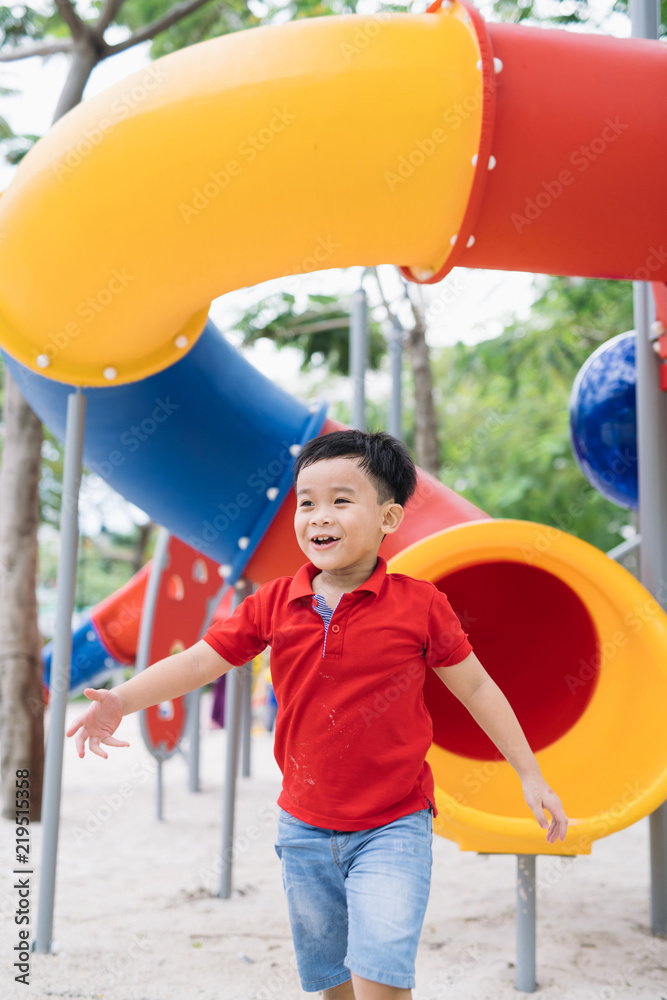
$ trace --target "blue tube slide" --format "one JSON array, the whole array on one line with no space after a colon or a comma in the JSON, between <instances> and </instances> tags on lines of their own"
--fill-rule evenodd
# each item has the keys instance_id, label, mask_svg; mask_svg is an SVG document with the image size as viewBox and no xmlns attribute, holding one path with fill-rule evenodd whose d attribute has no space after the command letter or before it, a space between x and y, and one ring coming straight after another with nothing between
<instances>
[{"instance_id":1,"label":"blue tube slide","mask_svg":"<svg viewBox=\"0 0 667 1000\"><path fill-rule=\"evenodd\" d=\"M87 398L84 461L86 468L102 477L108 484L183 541L228 568L224 580L233 583L238 579L291 487L293 459L302 444L318 434L325 420L325 405L314 411L273 384L239 355L210 320L189 352L171 367L140 381L113 387L82 389ZM65 435L67 396L76 388L33 373L3 351L6 364L32 409L62 442Z\"/></svg>"},{"instance_id":2,"label":"blue tube slide","mask_svg":"<svg viewBox=\"0 0 667 1000\"><path fill-rule=\"evenodd\" d=\"M103 682L113 670L124 665L112 657L96 629L93 621L88 618L72 633L72 647L70 677L70 696L74 697L82 692L87 687L93 687ZM43 683L49 689L53 650L53 641L42 647Z\"/></svg>"}]
</instances>

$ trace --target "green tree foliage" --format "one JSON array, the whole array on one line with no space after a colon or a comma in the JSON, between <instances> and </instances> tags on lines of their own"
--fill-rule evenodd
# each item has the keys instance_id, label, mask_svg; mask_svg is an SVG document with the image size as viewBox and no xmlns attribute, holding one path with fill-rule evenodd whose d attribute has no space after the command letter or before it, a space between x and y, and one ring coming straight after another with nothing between
<instances>
[{"instance_id":1,"label":"green tree foliage","mask_svg":"<svg viewBox=\"0 0 667 1000\"><path fill-rule=\"evenodd\" d=\"M557 526L606 550L621 541L620 528L631 522L631 514L604 499L586 482L573 457L569 440L568 403L572 385L579 368L597 346L614 335L632 328L632 287L628 282L600 281L549 277L526 322L511 322L500 337L471 346L459 344L441 351L434 361L434 378L438 391L439 425L442 433L442 480L491 515L529 520Z\"/></svg>"},{"instance_id":2,"label":"green tree foliage","mask_svg":"<svg viewBox=\"0 0 667 1000\"><path fill-rule=\"evenodd\" d=\"M501 20L517 23L528 21L534 23L548 23L559 26L580 25L586 26L592 31L604 30L604 22L608 12L601 13L585 0L549 0L548 4L535 0L494 0L493 9ZM660 0L660 37L667 37L667 0ZM615 0L609 11L629 14L629 0Z\"/></svg>"},{"instance_id":3,"label":"green tree foliage","mask_svg":"<svg viewBox=\"0 0 667 1000\"><path fill-rule=\"evenodd\" d=\"M302 371L318 368L328 369L332 374L349 375L349 330L350 318L349 309L334 296L326 295L309 295L305 310L297 311L295 307L295 297L287 293L279 293L263 300L249 310L235 327L243 334L243 343L249 345L262 338L271 339L279 348L287 346L296 347L303 352ZM386 343L379 324L369 317L369 368L377 371L386 350Z\"/></svg>"}]
</instances>

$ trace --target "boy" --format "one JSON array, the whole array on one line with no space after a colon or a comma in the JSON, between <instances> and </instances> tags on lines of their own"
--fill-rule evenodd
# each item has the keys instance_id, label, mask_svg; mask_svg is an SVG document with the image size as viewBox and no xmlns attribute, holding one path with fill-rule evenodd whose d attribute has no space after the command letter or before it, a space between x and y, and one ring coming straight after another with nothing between
<instances>
[{"instance_id":1,"label":"boy","mask_svg":"<svg viewBox=\"0 0 667 1000\"><path fill-rule=\"evenodd\" d=\"M425 757L433 735L422 692L425 670L431 667L465 706L520 775L526 800L551 844L565 837L568 822L557 795L547 786L510 705L475 656L446 598L430 583L386 572L386 561L377 555L384 536L397 530L416 484L416 469L404 445L390 436L349 430L318 437L304 446L295 463L296 538L309 562L292 577L272 581L247 598L230 619L211 627L201 641L111 690L85 690L94 703L68 730L83 757L86 738L91 751L106 758L99 745L127 746L112 735L124 715L199 687L272 645L272 679L278 704L274 751L283 775L277 843L300 976L305 992L323 991L326 1000L409 1000L414 982L414 962L429 891L434 807L433 778ZM377 712L377 696L390 685L402 695Z\"/></svg>"}]
</instances>

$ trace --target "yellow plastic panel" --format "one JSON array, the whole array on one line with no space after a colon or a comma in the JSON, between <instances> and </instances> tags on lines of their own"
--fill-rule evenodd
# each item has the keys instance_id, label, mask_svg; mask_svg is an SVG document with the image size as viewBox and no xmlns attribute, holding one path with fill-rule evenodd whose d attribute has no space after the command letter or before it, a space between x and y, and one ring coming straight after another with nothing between
<instances>
[{"instance_id":1,"label":"yellow plastic panel","mask_svg":"<svg viewBox=\"0 0 667 1000\"><path fill-rule=\"evenodd\" d=\"M630 574L591 545L554 528L522 521L491 520L470 523L442 531L410 547L390 562L390 570L442 583L447 592L446 576L462 568L490 562L514 561L538 568L556 576L582 600L597 632L598 679L585 711L564 735L535 754L545 777L557 791L572 822L565 842L550 846L525 804L519 779L507 762L483 761L455 754L433 744L428 757L435 776L438 814L434 829L466 850L515 853L566 854L590 853L592 841L629 825L652 812L667 798L667 729L664 722L667 699L667 617L654 599ZM570 689L587 678L590 667L586 660L568 667L564 678ZM535 650L535 686L539 688L539 650ZM517 641L520 641L520 610L517 606Z\"/></svg>"},{"instance_id":2,"label":"yellow plastic panel","mask_svg":"<svg viewBox=\"0 0 667 1000\"><path fill-rule=\"evenodd\" d=\"M407 263L418 269L434 269L463 216L472 182L481 124L479 53L473 28L453 4L448 14L346 16L307 20L231 34L167 56L71 111L29 152L0 203L0 343L22 363L50 377L75 384L102 385L137 380L171 365L201 332L210 300L224 292L283 275L356 264Z\"/></svg>"}]
</instances>

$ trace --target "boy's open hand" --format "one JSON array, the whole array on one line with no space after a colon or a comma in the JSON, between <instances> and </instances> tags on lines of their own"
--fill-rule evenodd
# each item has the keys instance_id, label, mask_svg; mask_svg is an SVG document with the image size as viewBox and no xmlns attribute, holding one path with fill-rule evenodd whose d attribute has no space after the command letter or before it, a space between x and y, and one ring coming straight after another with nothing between
<instances>
[{"instance_id":1,"label":"boy's open hand","mask_svg":"<svg viewBox=\"0 0 667 1000\"><path fill-rule=\"evenodd\" d=\"M527 803L533 812L541 828L547 830L546 841L551 844L555 843L557 839L564 841L568 826L568 820L558 796L547 784L541 776L528 778L522 781L524 796ZM551 824L545 813L545 809L551 816Z\"/></svg>"},{"instance_id":2,"label":"boy's open hand","mask_svg":"<svg viewBox=\"0 0 667 1000\"><path fill-rule=\"evenodd\" d=\"M122 704L119 697L111 690L86 688L83 693L94 703L75 720L67 731L67 738L77 734L75 741L79 757L83 758L85 754L85 742L89 740L89 748L91 752L106 759L108 755L99 745L103 743L110 746L129 746L128 742L118 740L112 736L123 718Z\"/></svg>"}]
</instances>

